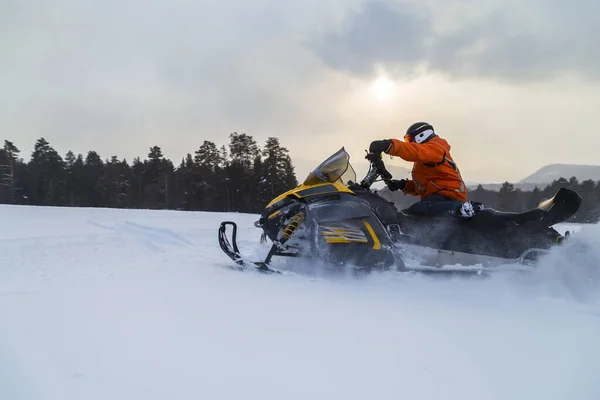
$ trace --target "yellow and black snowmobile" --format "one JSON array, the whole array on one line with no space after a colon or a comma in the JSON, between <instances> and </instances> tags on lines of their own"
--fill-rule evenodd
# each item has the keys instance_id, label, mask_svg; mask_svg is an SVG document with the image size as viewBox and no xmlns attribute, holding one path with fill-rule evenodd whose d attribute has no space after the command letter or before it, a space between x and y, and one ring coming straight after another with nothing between
<instances>
[{"instance_id":1,"label":"yellow and black snowmobile","mask_svg":"<svg viewBox=\"0 0 600 400\"><path fill-rule=\"evenodd\" d=\"M419 271L439 271L462 272L440 268L449 265L478 265L485 268L508 264L532 265L537 258L565 238L551 226L571 217L580 207L581 197L570 189L561 188L554 197L543 202L535 209L522 213L512 213L483 208L473 217L467 220L456 217L412 215L397 208L370 188L379 178L388 185L393 180L380 157L369 155L370 169L361 183L356 183L356 174L350 163L350 155L342 148L312 171L301 185L278 196L268 204L255 225L262 230L261 242L271 241L272 245L266 258L261 261L248 261L240 253L237 243L237 225L231 221L222 221L218 234L219 242L223 251L242 268L252 267L264 272L273 272L271 265L273 257L312 257L333 265L348 265L360 270L387 269L407 270L406 257L419 262ZM233 226L231 241L227 238L227 226Z\"/></svg>"}]
</instances>

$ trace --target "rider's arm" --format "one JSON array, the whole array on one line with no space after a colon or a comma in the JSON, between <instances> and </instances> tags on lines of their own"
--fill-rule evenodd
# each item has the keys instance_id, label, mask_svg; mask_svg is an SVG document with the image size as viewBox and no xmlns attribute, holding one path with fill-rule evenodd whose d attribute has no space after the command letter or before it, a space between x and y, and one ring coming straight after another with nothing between
<instances>
[{"instance_id":1,"label":"rider's arm","mask_svg":"<svg viewBox=\"0 0 600 400\"><path fill-rule=\"evenodd\" d=\"M417 191L413 180L408 180L405 182L407 182L406 186L403 190L404 193L406 194L415 195L415 196L419 194Z\"/></svg>"},{"instance_id":2,"label":"rider's arm","mask_svg":"<svg viewBox=\"0 0 600 400\"><path fill-rule=\"evenodd\" d=\"M393 156L397 156L409 162L416 162L433 163L440 162L444 156L444 149L433 143L424 143L420 144L414 143L409 143L396 139L392 139L392 145L387 153Z\"/></svg>"}]
</instances>

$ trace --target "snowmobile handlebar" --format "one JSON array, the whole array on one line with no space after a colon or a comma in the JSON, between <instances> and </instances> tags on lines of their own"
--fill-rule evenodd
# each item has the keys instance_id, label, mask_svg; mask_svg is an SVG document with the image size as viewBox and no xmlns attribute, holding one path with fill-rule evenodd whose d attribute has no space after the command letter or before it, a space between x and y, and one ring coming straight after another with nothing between
<instances>
[{"instance_id":1,"label":"snowmobile handlebar","mask_svg":"<svg viewBox=\"0 0 600 400\"><path fill-rule=\"evenodd\" d=\"M392 174L386 169L383 161L380 154L372 153L367 153L365 158L370 161L370 167L368 172L364 179L361 182L361 186L368 188L372 185L380 175L387 186L392 180Z\"/></svg>"}]
</instances>

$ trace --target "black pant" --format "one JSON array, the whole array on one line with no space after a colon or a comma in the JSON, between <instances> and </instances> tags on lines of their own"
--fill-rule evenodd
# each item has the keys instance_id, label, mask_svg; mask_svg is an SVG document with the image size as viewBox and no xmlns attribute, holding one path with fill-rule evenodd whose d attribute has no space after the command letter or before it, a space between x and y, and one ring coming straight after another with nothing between
<instances>
[{"instance_id":1,"label":"black pant","mask_svg":"<svg viewBox=\"0 0 600 400\"><path fill-rule=\"evenodd\" d=\"M430 216L443 216L454 217L458 215L458 210L462 203L461 201L453 200L446 197L440 194L434 194L416 203L404 210L405 213L417 215Z\"/></svg>"}]
</instances>

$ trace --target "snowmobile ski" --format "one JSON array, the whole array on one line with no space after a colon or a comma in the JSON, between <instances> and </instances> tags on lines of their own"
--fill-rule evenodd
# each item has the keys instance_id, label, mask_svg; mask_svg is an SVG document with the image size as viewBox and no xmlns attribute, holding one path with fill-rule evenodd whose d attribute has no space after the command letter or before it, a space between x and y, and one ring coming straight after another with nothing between
<instances>
[{"instance_id":1,"label":"snowmobile ski","mask_svg":"<svg viewBox=\"0 0 600 400\"><path fill-rule=\"evenodd\" d=\"M219 243L222 250L237 264L244 270L251 268L264 273L280 273L282 272L269 266L269 264L273 256L277 255L282 256L295 256L291 254L279 251L278 247L276 243L273 244L265 260L263 261L251 261L244 258L240 252L237 243L237 224L232 221L223 221L220 226L219 231ZM228 240L226 232L227 225L232 225L232 230L231 241Z\"/></svg>"}]
</instances>

